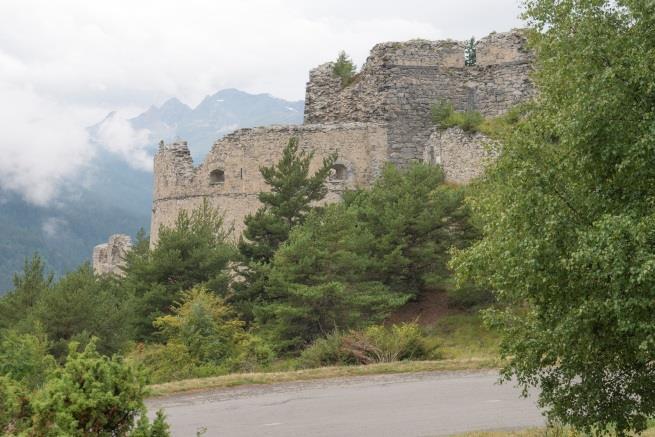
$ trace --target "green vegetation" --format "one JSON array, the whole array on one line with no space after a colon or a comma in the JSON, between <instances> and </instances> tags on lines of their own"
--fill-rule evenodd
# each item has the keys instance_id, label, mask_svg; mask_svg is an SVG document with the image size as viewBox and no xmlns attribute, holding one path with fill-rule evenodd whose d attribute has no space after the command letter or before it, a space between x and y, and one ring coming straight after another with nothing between
<instances>
[{"instance_id":1,"label":"green vegetation","mask_svg":"<svg viewBox=\"0 0 655 437\"><path fill-rule=\"evenodd\" d=\"M505 113L496 117L485 118L479 112L470 110L466 111L455 111L452 103L446 100L441 100L432 105L431 110L432 120L439 129L446 129L454 127L458 127L468 133L474 133L479 132L497 140L503 140L512 130L525 114L530 110L530 103L523 103L512 108Z\"/></svg>"},{"instance_id":2,"label":"green vegetation","mask_svg":"<svg viewBox=\"0 0 655 437\"><path fill-rule=\"evenodd\" d=\"M140 340L152 340L156 332L153 322L158 317L170 313L171 305L180 297L182 292L200 284L220 296L227 295L229 281L228 264L234 257L236 251L228 238L229 233L223 229L223 217L205 201L200 207L189 214L185 210L181 211L173 228L165 228L160 229L158 245L153 250L149 250L147 238L137 239L136 247L126 258L125 278L121 282L121 286L132 298L135 309L135 337Z\"/></svg>"},{"instance_id":3,"label":"green vegetation","mask_svg":"<svg viewBox=\"0 0 655 437\"><path fill-rule=\"evenodd\" d=\"M465 61L465 66L471 66L476 65L477 60L476 56L477 48L477 43L474 37L471 37L466 43L464 55Z\"/></svg>"},{"instance_id":4,"label":"green vegetation","mask_svg":"<svg viewBox=\"0 0 655 437\"><path fill-rule=\"evenodd\" d=\"M143 399L147 393L145 376L140 370L125 364L119 357L109 358L97 352L94 339L79 353L76 343L71 343L69 352L62 366L56 365L53 357L43 353L37 355L23 353L20 362L1 356L4 376L0 376L0 431L4 435L74 436L97 435L108 435L142 437L163 437L169 435L164 415L160 412L151 424L148 419ZM27 352L42 348L37 339L25 334L22 338L13 338L21 344L20 351ZM18 363L21 368L6 369Z\"/></svg>"},{"instance_id":5,"label":"green vegetation","mask_svg":"<svg viewBox=\"0 0 655 437\"><path fill-rule=\"evenodd\" d=\"M324 159L320 168L310 177L309 167L314 154L299 150L298 139L292 137L283 151L281 161L270 167L264 167L260 169L263 179L270 188L271 192L261 192L258 197L263 206L255 214L246 216L244 222L245 228L238 245L241 263L236 273L241 279L233 284L234 296L232 302L239 310L244 320L252 322L254 306L268 299L265 288L268 280L268 266L276 251L288 238L292 228L303 223L312 208L311 204L323 199L327 193L326 180L337 157L335 153Z\"/></svg>"},{"instance_id":6,"label":"green vegetation","mask_svg":"<svg viewBox=\"0 0 655 437\"><path fill-rule=\"evenodd\" d=\"M531 36L538 58L534 79L539 88L537 100L488 121L476 113L456 113L449 102L439 102L432 111L439 127L459 126L468 132L480 131L501 142L498 158L481 180L465 190L446 185L440 168L415 164L401 170L388 166L370 189L346 192L342 203L319 207L334 157L327 158L314 176L309 174L310 155L303 153L292 138L279 164L260 170L271 190L261 194L262 209L247 219L245 237L236 245L224 229L220 213L205 204L191 213L182 212L172 229L161 228L159 245L151 250L143 237L128 258L124 278L94 278L88 264L56 281L46 273L40 257L34 257L14 279L14 289L0 301L0 425L4 434L77 435L114 428L120 435L166 435L163 416L150 425L143 414L144 378L140 365L159 382L182 378L212 376L156 386L156 392L387 372L504 366L503 374L527 388L536 384L550 420L570 427L531 431L548 435L624 435L645 430L655 411L655 323L655 165L655 15L648 1L527 0L526 16L537 29ZM417 304L429 293L440 293L449 303L430 326L392 322L402 306ZM474 310L491 305L483 311L486 328ZM449 268L455 269L460 286L457 290ZM339 363L336 367L287 371Z\"/></svg>"},{"instance_id":7,"label":"green vegetation","mask_svg":"<svg viewBox=\"0 0 655 437\"><path fill-rule=\"evenodd\" d=\"M536 27L531 39L539 58L534 76L540 96L504 140L502 152L469 200L484 237L467 250L460 252L452 263L462 277L494 290L500 307L487 313L487 320L503 332L502 352L508 361L503 375L516 378L522 386L538 385L541 389L540 402L553 421L569 424L582 431L603 434L610 428L618 435L647 428L647 419L655 414L655 382L652 363L655 356L655 294L654 246L655 150L655 17L652 2L622 1L529 0L525 15Z\"/></svg>"},{"instance_id":8,"label":"green vegetation","mask_svg":"<svg viewBox=\"0 0 655 437\"><path fill-rule=\"evenodd\" d=\"M416 164L403 172L389 165L370 190L361 190L345 194L343 203L330 205L310 214L305 223L292 231L286 244L279 248L270 266L266 302L257 305L255 309L257 322L282 350L297 350L335 330L359 329L381 321L393 311L423 291L447 285L449 273L446 266L451 247L465 247L477 234L467 223L467 211L462 206L462 190L443 185L443 175L438 167Z\"/></svg>"},{"instance_id":9,"label":"green vegetation","mask_svg":"<svg viewBox=\"0 0 655 437\"><path fill-rule=\"evenodd\" d=\"M351 84L354 80L356 76L356 65L352 62L351 58L347 55L345 51L341 51L338 56L336 61L333 64L333 73L341 79L341 84L343 88Z\"/></svg>"},{"instance_id":10,"label":"green vegetation","mask_svg":"<svg viewBox=\"0 0 655 437\"><path fill-rule=\"evenodd\" d=\"M454 127L459 127L466 132L471 133L478 132L480 127L484 120L483 116L479 112L470 110L461 112L459 111L455 111L452 103L446 100L441 100L433 105L431 109L432 119L435 124L441 129L446 129Z\"/></svg>"}]
</instances>

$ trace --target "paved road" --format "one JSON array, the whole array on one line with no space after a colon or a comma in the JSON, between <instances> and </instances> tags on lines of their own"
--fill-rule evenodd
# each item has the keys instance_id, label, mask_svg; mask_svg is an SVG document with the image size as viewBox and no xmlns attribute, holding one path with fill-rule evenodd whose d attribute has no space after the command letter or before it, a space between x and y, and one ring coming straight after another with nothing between
<instances>
[{"instance_id":1,"label":"paved road","mask_svg":"<svg viewBox=\"0 0 655 437\"><path fill-rule=\"evenodd\" d=\"M174 436L195 436L197 431L206 429L204 436L240 437L267 436L275 437L336 436L342 437L391 436L437 436L483 429L509 429L544 425L544 420L535 405L535 400L519 398L519 391L510 384L498 385L496 372L427 373L398 375L383 375L217 390L148 400L148 406L152 413L161 407L167 412Z\"/></svg>"}]
</instances>

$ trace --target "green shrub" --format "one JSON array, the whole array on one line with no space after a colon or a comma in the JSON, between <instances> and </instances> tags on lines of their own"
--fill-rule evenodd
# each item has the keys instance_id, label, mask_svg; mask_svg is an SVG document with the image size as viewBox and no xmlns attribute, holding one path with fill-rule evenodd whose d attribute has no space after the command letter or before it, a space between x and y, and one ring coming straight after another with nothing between
<instances>
[{"instance_id":1,"label":"green shrub","mask_svg":"<svg viewBox=\"0 0 655 437\"><path fill-rule=\"evenodd\" d=\"M262 369L268 368L273 362L276 357L276 355L271 345L262 338L248 333L241 341L238 346L238 353L231 366L231 369L241 371L251 372Z\"/></svg>"},{"instance_id":2,"label":"green shrub","mask_svg":"<svg viewBox=\"0 0 655 437\"><path fill-rule=\"evenodd\" d=\"M446 100L442 100L432 105L431 112L433 122L441 129L445 129L455 127L459 127L463 130L468 133L476 132L480 130L480 127L485 120L483 116L479 112L470 110L464 111L455 111L452 103Z\"/></svg>"},{"instance_id":3,"label":"green shrub","mask_svg":"<svg viewBox=\"0 0 655 437\"><path fill-rule=\"evenodd\" d=\"M308 347L301 352L299 360L300 366L306 368L313 368L334 365L343 365L356 364L355 360L343 348L343 344L344 334L338 331L333 332L325 337L317 339Z\"/></svg>"},{"instance_id":4,"label":"green shrub","mask_svg":"<svg viewBox=\"0 0 655 437\"><path fill-rule=\"evenodd\" d=\"M98 353L93 340L81 353L75 351L75 345L71 345L71 349L64 366L56 370L48 380L43 388L34 394L31 399L32 423L27 435L54 436L64 435L69 436L101 435L124 436L131 435L138 418L147 414L143 400L146 394L146 382L144 374L138 369L123 362L119 357L109 358ZM151 426L141 422L137 429L141 428L138 435L161 436L169 435L162 414Z\"/></svg>"},{"instance_id":5,"label":"green shrub","mask_svg":"<svg viewBox=\"0 0 655 437\"><path fill-rule=\"evenodd\" d=\"M468 133L478 132L480 126L484 120L483 116L479 112L470 110L463 112L455 112L451 117L451 123L454 125L460 127L464 131Z\"/></svg>"},{"instance_id":6,"label":"green shrub","mask_svg":"<svg viewBox=\"0 0 655 437\"><path fill-rule=\"evenodd\" d=\"M31 334L20 334L14 331L6 331L0 338L0 374L20 383L29 389L34 389L41 386L51 371L56 368L56 364L55 360L48 352L48 343L45 337Z\"/></svg>"},{"instance_id":7,"label":"green shrub","mask_svg":"<svg viewBox=\"0 0 655 437\"><path fill-rule=\"evenodd\" d=\"M440 128L445 129L451 127L453 127L451 118L455 111L453 106L451 102L447 100L441 100L432 105L431 109L432 121Z\"/></svg>"},{"instance_id":8,"label":"green shrub","mask_svg":"<svg viewBox=\"0 0 655 437\"><path fill-rule=\"evenodd\" d=\"M0 435L13 435L29 426L29 419L31 415L31 411L29 403L29 392L25 386L6 376L0 376Z\"/></svg>"},{"instance_id":9,"label":"green shrub","mask_svg":"<svg viewBox=\"0 0 655 437\"><path fill-rule=\"evenodd\" d=\"M174 307L171 315L164 316L155 320L155 324L167 344L140 345L129 355L130 360L143 365L148 370L153 381L157 383L182 379L221 375L234 371L251 371L268 366L275 357L273 349L261 338L245 332L244 323L236 318L231 308L218 296L199 286L182 294L182 299Z\"/></svg>"},{"instance_id":10,"label":"green shrub","mask_svg":"<svg viewBox=\"0 0 655 437\"><path fill-rule=\"evenodd\" d=\"M337 76L341 78L342 87L345 87L352 83L355 77L356 69L356 65L352 62L351 58L347 55L345 51L341 51L338 56L337 60L333 63L333 73Z\"/></svg>"}]
</instances>

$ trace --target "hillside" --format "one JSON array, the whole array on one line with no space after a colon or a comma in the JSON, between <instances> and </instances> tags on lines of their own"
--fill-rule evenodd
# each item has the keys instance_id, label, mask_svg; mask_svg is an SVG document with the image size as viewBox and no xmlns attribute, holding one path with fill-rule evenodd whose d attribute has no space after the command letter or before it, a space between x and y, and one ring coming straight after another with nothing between
<instances>
[{"instance_id":1,"label":"hillside","mask_svg":"<svg viewBox=\"0 0 655 437\"><path fill-rule=\"evenodd\" d=\"M148 230L150 224L152 173L134 168L119 156L106 150L97 140L97 130L106 119L88 129L97 146L97 153L93 161L78 178L78 183L66 187L59 198L46 207L35 206L14 195L6 194L1 195L0 221L3 231L0 241L0 294L10 288L13 273L21 269L24 259L37 252L43 255L48 266L58 274L68 271L90 258L92 247L106 240L109 235L117 232L135 234L140 227ZM253 95L234 89L226 89L206 97L196 108L191 108L173 97L160 106L153 106L128 122L135 129L147 129L150 144L147 150L151 156L161 139L169 141L179 137L188 140L195 160L199 161L210 148L213 142L236 128L267 124L302 124L303 101L291 102L265 94Z\"/></svg>"}]
</instances>

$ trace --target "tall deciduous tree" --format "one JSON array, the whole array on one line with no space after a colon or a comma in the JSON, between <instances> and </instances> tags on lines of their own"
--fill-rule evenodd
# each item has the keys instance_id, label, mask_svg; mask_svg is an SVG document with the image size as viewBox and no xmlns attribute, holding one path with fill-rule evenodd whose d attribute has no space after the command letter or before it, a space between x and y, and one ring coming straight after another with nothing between
<instances>
[{"instance_id":1,"label":"tall deciduous tree","mask_svg":"<svg viewBox=\"0 0 655 437\"><path fill-rule=\"evenodd\" d=\"M620 434L645 428L647 418L655 414L655 178L655 9L651 0L527 0L525 16L533 26L532 43L538 57L534 79L540 91L527 116L505 140L503 150L471 204L482 224L483 240L459 255L452 265L463 275L493 288L503 307L489 316L505 333L501 351L510 359L503 375L516 377L523 386L537 385L541 388L540 401L552 418L586 429L613 427Z\"/></svg>"}]
</instances>

